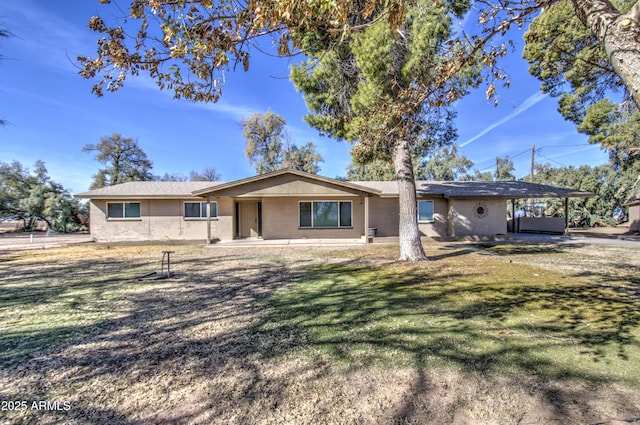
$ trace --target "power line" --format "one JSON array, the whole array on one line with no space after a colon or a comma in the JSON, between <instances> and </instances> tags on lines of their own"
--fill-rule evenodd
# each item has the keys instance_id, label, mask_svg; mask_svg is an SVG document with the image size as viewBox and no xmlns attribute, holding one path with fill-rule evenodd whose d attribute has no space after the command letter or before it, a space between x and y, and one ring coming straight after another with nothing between
<instances>
[{"instance_id":1,"label":"power line","mask_svg":"<svg viewBox=\"0 0 640 425\"><path fill-rule=\"evenodd\" d=\"M548 160L556 163L564 167L568 167L567 165L555 160L545 156L539 153L539 150L537 155Z\"/></svg>"},{"instance_id":2,"label":"power line","mask_svg":"<svg viewBox=\"0 0 640 425\"><path fill-rule=\"evenodd\" d=\"M591 143L583 143L581 144L577 144L557 145L548 145L540 146L539 149L546 148L562 148L567 147L586 146L595 146L593 147L597 146Z\"/></svg>"}]
</instances>

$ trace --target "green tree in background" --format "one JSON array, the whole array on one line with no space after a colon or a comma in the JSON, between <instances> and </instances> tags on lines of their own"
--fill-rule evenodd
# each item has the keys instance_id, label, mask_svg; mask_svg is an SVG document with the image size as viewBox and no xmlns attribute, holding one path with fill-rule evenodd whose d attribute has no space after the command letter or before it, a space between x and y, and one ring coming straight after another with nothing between
<instances>
[{"instance_id":1,"label":"green tree in background","mask_svg":"<svg viewBox=\"0 0 640 425\"><path fill-rule=\"evenodd\" d=\"M215 182L221 180L221 176L214 167L207 167L200 172L192 171L190 172L189 179L191 181L206 181Z\"/></svg>"},{"instance_id":2,"label":"green tree in background","mask_svg":"<svg viewBox=\"0 0 640 425\"><path fill-rule=\"evenodd\" d=\"M254 166L256 170L256 174L263 174L277 170L282 167L283 157L283 147L284 129L286 124L286 120L269 109L266 113L262 114L256 112L246 119L241 119L241 124L246 142L245 155L250 164Z\"/></svg>"},{"instance_id":3,"label":"green tree in background","mask_svg":"<svg viewBox=\"0 0 640 425\"><path fill-rule=\"evenodd\" d=\"M515 169L513 161L508 156L498 157L496 159L496 169L494 175L494 181L515 181Z\"/></svg>"},{"instance_id":4,"label":"green tree in background","mask_svg":"<svg viewBox=\"0 0 640 425\"><path fill-rule=\"evenodd\" d=\"M554 168L549 163L535 165L534 182L537 183L570 188L583 191L593 192L597 196L586 198L570 198L569 203L570 218L584 217L587 225L602 224L615 224L615 214L634 192L637 179L635 173L629 171L621 173L609 164L593 167L586 165L575 167L571 166ZM545 200L546 206L545 215L564 215L564 209L563 201L558 199ZM528 181L528 177L524 179Z\"/></svg>"},{"instance_id":5,"label":"green tree in background","mask_svg":"<svg viewBox=\"0 0 640 425\"><path fill-rule=\"evenodd\" d=\"M22 220L24 230L34 230L39 220L47 223L49 229L62 232L75 231L81 224L81 217L85 212L83 206L75 199L69 193L63 186L51 180L43 161L36 161L33 173L16 160L10 164L0 163L0 219Z\"/></svg>"},{"instance_id":6,"label":"green tree in background","mask_svg":"<svg viewBox=\"0 0 640 425\"><path fill-rule=\"evenodd\" d=\"M137 139L122 136L119 134L115 133L110 136L101 138L99 144L88 144L83 147L83 152L96 152L96 160L100 163L105 165L105 168L99 169L97 174L93 176L94 180L89 189L95 189L113 185L130 181L149 181L154 180L154 176L151 174L152 164L138 143Z\"/></svg>"},{"instance_id":7,"label":"green tree in background","mask_svg":"<svg viewBox=\"0 0 640 425\"><path fill-rule=\"evenodd\" d=\"M313 174L317 174L320 170L319 163L324 161L321 155L316 150L315 144L308 142L306 144L300 147L290 143L285 145L284 156L282 166L284 168L288 168Z\"/></svg>"},{"instance_id":8,"label":"green tree in background","mask_svg":"<svg viewBox=\"0 0 640 425\"><path fill-rule=\"evenodd\" d=\"M171 173L167 172L161 176L155 176L153 180L167 182L174 181L174 182L197 181L219 181L221 177L214 167L208 167L200 172L195 171L191 170L188 176L176 173Z\"/></svg>"},{"instance_id":9,"label":"green tree in background","mask_svg":"<svg viewBox=\"0 0 640 425\"><path fill-rule=\"evenodd\" d=\"M359 181L391 181L396 180L396 174L393 165L390 161L381 159L374 159L364 163L359 163L353 160L350 163L347 168L346 180Z\"/></svg>"},{"instance_id":10,"label":"green tree in background","mask_svg":"<svg viewBox=\"0 0 640 425\"><path fill-rule=\"evenodd\" d=\"M467 180L474 181L480 181L487 182L494 181L494 174L489 171L483 171L485 172L475 169L474 168L473 173L474 174L469 175L469 179Z\"/></svg>"},{"instance_id":11,"label":"green tree in background","mask_svg":"<svg viewBox=\"0 0 640 425\"><path fill-rule=\"evenodd\" d=\"M463 155L459 155L457 145L451 145L449 146L444 146L437 150L435 154L428 158L422 160L420 165L415 172L419 180L444 181L457 181L470 179L469 171L473 165L473 162Z\"/></svg>"},{"instance_id":12,"label":"green tree in background","mask_svg":"<svg viewBox=\"0 0 640 425\"><path fill-rule=\"evenodd\" d=\"M290 168L315 174L320 170L319 163L323 161L322 156L317 153L315 146L311 141L299 148L291 142L291 137L285 132L286 120L279 115L270 110L263 114L255 113L248 118L241 120L244 136L246 140L245 154L250 164L254 166L258 175L263 174L285 168Z\"/></svg>"}]
</instances>

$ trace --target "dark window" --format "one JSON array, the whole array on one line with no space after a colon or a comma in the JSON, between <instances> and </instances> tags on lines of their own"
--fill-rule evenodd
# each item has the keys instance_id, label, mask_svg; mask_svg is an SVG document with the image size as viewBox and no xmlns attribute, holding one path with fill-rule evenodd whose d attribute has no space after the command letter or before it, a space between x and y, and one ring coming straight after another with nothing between
<instances>
[{"instance_id":1,"label":"dark window","mask_svg":"<svg viewBox=\"0 0 640 425\"><path fill-rule=\"evenodd\" d=\"M107 203L107 218L140 218L140 202L120 202L118 203Z\"/></svg>"},{"instance_id":2,"label":"dark window","mask_svg":"<svg viewBox=\"0 0 640 425\"><path fill-rule=\"evenodd\" d=\"M299 202L299 227L314 228L352 227L352 201L346 201L340 202L334 201L316 201L312 202Z\"/></svg>"},{"instance_id":3,"label":"dark window","mask_svg":"<svg viewBox=\"0 0 640 425\"><path fill-rule=\"evenodd\" d=\"M340 202L340 227L352 227L352 210L351 212L352 202Z\"/></svg>"},{"instance_id":4,"label":"dark window","mask_svg":"<svg viewBox=\"0 0 640 425\"><path fill-rule=\"evenodd\" d=\"M311 208L312 202L300 202L299 207L299 214L300 218L299 223L299 227L312 227Z\"/></svg>"},{"instance_id":5,"label":"dark window","mask_svg":"<svg viewBox=\"0 0 640 425\"><path fill-rule=\"evenodd\" d=\"M207 202L185 202L184 207L184 218L207 218ZM211 215L212 219L217 217L217 202L210 202Z\"/></svg>"}]
</instances>

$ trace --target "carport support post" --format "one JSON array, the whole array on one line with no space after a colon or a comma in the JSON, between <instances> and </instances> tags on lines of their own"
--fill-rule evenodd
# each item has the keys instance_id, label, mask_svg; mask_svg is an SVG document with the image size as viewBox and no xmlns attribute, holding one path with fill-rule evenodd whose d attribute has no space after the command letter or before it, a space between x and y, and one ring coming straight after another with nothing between
<instances>
[{"instance_id":1,"label":"carport support post","mask_svg":"<svg viewBox=\"0 0 640 425\"><path fill-rule=\"evenodd\" d=\"M207 195L206 200L207 208L206 206L207 216L207 239L206 243L211 245L211 208L210 197L208 196Z\"/></svg>"},{"instance_id":2,"label":"carport support post","mask_svg":"<svg viewBox=\"0 0 640 425\"><path fill-rule=\"evenodd\" d=\"M511 213L512 221L512 233L517 233L516 224L516 218L515 213L516 209L515 204L516 200L515 199L511 199L512 207L512 215Z\"/></svg>"},{"instance_id":3,"label":"carport support post","mask_svg":"<svg viewBox=\"0 0 640 425\"><path fill-rule=\"evenodd\" d=\"M564 200L564 205L565 225L565 233L569 232L568 231L569 217L569 208L568 197L565 197Z\"/></svg>"}]
</instances>

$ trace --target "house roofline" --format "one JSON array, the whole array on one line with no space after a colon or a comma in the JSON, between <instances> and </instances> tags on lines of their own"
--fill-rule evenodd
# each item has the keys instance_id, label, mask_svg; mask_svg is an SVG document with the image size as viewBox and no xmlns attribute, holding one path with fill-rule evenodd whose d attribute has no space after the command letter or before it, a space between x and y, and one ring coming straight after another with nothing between
<instances>
[{"instance_id":1,"label":"house roofline","mask_svg":"<svg viewBox=\"0 0 640 425\"><path fill-rule=\"evenodd\" d=\"M380 190L375 189L347 182L300 171L292 169L282 169L271 172L234 181L213 186L212 187L198 190L192 192L192 195L197 196L205 196L219 191L236 187L283 175L288 174L338 186L365 193L372 194L381 194Z\"/></svg>"}]
</instances>

